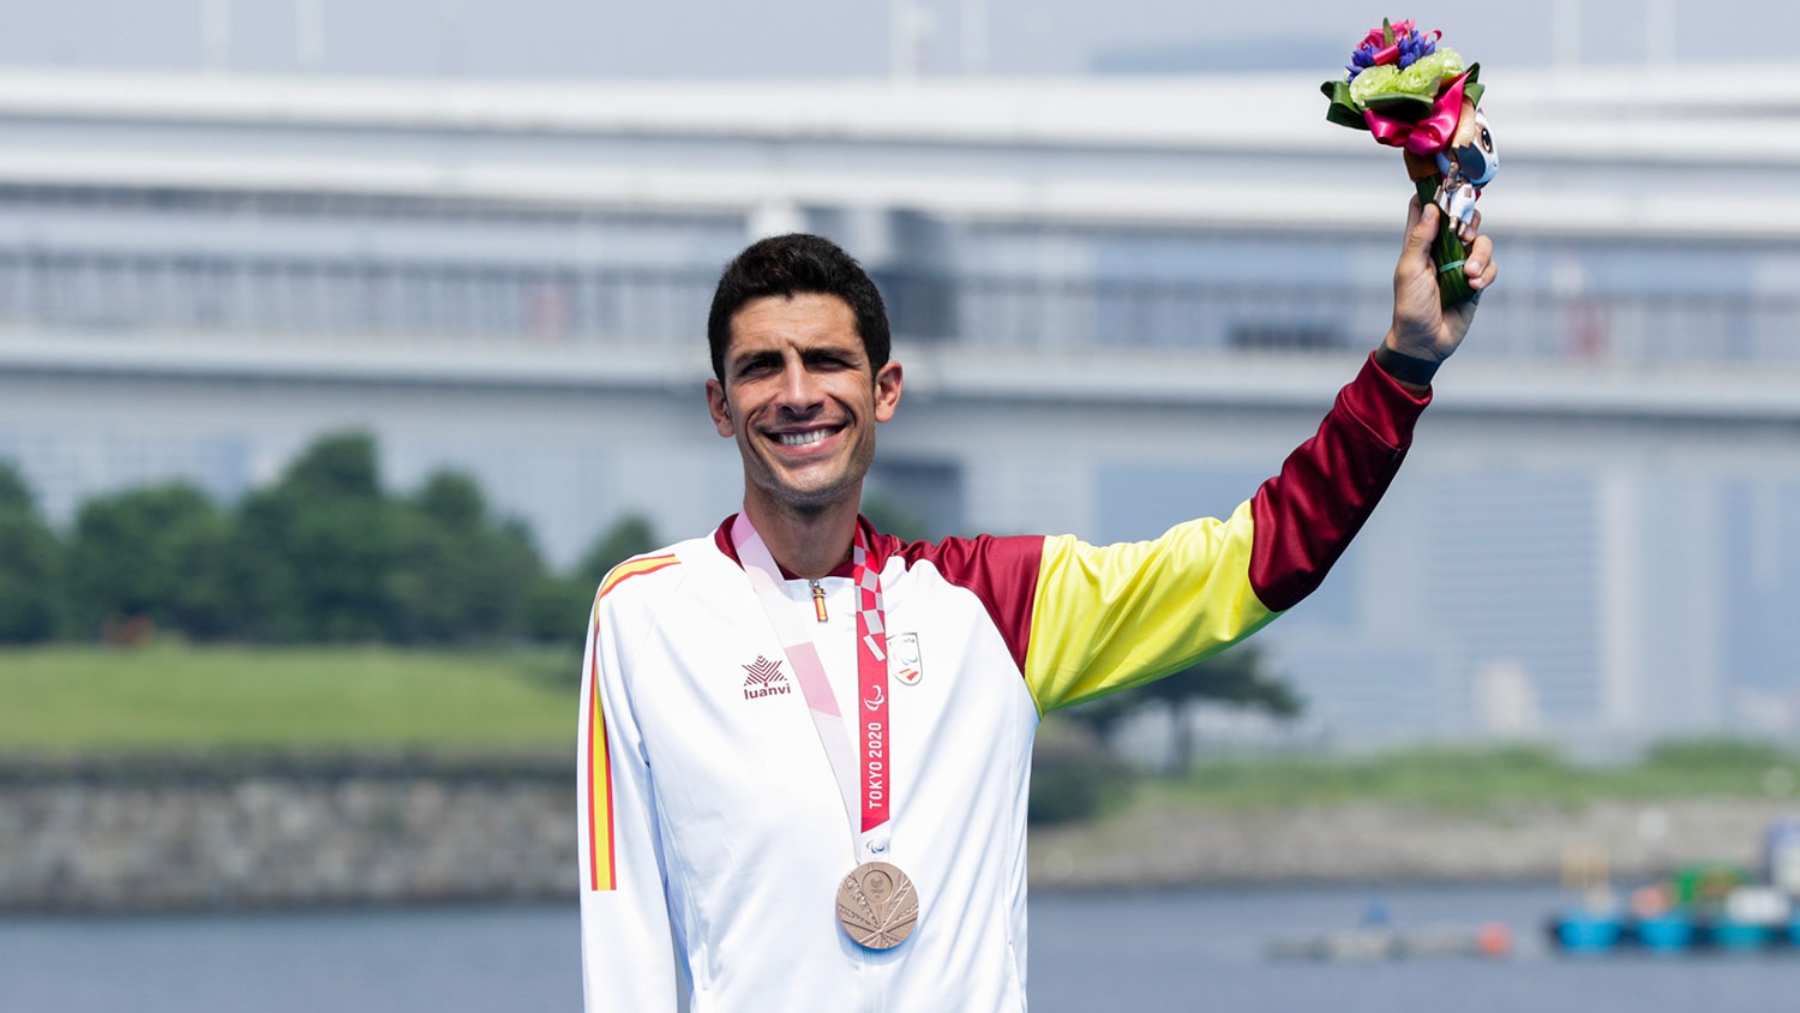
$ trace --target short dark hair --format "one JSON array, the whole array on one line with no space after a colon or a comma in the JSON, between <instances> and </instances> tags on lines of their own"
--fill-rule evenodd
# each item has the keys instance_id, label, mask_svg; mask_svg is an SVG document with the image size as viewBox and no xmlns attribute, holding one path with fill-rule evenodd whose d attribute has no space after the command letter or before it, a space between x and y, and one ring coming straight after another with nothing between
<instances>
[{"instance_id":1,"label":"short dark hair","mask_svg":"<svg viewBox=\"0 0 1800 1013\"><path fill-rule=\"evenodd\" d=\"M891 345L889 322L880 292L858 262L841 248L823 237L800 232L763 239L749 246L726 266L717 284L708 319L708 338L714 377L724 383L724 360L731 336L731 320L749 301L768 296L791 297L796 294L821 294L839 297L850 307L873 374L889 361Z\"/></svg>"}]
</instances>

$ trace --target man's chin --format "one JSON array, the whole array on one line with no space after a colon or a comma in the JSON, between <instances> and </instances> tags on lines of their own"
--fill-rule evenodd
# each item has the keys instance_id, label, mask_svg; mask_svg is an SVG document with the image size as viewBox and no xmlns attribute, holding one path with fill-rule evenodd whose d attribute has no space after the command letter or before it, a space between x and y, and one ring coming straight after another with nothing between
<instances>
[{"instance_id":1,"label":"man's chin","mask_svg":"<svg viewBox=\"0 0 1800 1013\"><path fill-rule=\"evenodd\" d=\"M813 484L784 482L778 480L757 484L763 499L775 506L801 514L818 514L836 506L848 498L856 499L860 483L841 479Z\"/></svg>"}]
</instances>

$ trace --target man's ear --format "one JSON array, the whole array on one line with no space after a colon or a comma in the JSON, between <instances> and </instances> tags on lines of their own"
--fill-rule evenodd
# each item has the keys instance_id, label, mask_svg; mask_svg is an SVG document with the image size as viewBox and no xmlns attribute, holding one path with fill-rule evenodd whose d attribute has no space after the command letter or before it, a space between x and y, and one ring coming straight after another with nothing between
<instances>
[{"instance_id":1,"label":"man's ear","mask_svg":"<svg viewBox=\"0 0 1800 1013\"><path fill-rule=\"evenodd\" d=\"M716 430L721 437L730 438L735 435L735 428L730 417L725 391L722 384L717 379L709 379L704 382L709 413L714 421Z\"/></svg>"},{"instance_id":2,"label":"man's ear","mask_svg":"<svg viewBox=\"0 0 1800 1013\"><path fill-rule=\"evenodd\" d=\"M903 369L898 361L889 361L875 374L875 420L879 423L885 423L893 418L900 400L903 386Z\"/></svg>"}]
</instances>

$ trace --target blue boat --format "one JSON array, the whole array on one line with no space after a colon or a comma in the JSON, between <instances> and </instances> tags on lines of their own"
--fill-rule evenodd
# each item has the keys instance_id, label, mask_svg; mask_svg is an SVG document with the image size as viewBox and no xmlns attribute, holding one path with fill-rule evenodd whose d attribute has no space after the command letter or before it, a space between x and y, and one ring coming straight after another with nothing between
<instances>
[{"instance_id":1,"label":"blue boat","mask_svg":"<svg viewBox=\"0 0 1800 1013\"><path fill-rule=\"evenodd\" d=\"M1562 910L1550 918L1546 927L1553 946L1569 954L1601 954L1624 950L1661 954L1704 952L1743 953L1777 951L1800 954L1800 854L1800 817L1776 821L1765 836L1761 876L1733 863L1699 863L1679 869L1668 881L1636 890L1629 905L1618 904L1605 884L1605 856L1584 852L1571 884L1587 891L1587 903Z\"/></svg>"},{"instance_id":2,"label":"blue boat","mask_svg":"<svg viewBox=\"0 0 1800 1013\"><path fill-rule=\"evenodd\" d=\"M1692 918L1682 912L1669 912L1665 914L1637 919L1633 927L1639 944L1647 950L1660 953L1680 952L1692 945L1696 934L1696 927Z\"/></svg>"}]
</instances>

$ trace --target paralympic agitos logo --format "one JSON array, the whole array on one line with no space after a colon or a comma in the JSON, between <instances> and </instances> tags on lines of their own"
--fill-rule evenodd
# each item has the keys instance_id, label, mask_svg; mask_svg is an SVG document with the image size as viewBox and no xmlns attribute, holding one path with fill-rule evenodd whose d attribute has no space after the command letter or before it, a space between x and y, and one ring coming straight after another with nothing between
<instances>
[{"instance_id":1,"label":"paralympic agitos logo","mask_svg":"<svg viewBox=\"0 0 1800 1013\"><path fill-rule=\"evenodd\" d=\"M753 699L769 696L787 694L791 692L791 688L781 670L780 661L771 661L760 654L752 664L742 666L748 674L744 684L744 695L746 699Z\"/></svg>"}]
</instances>

